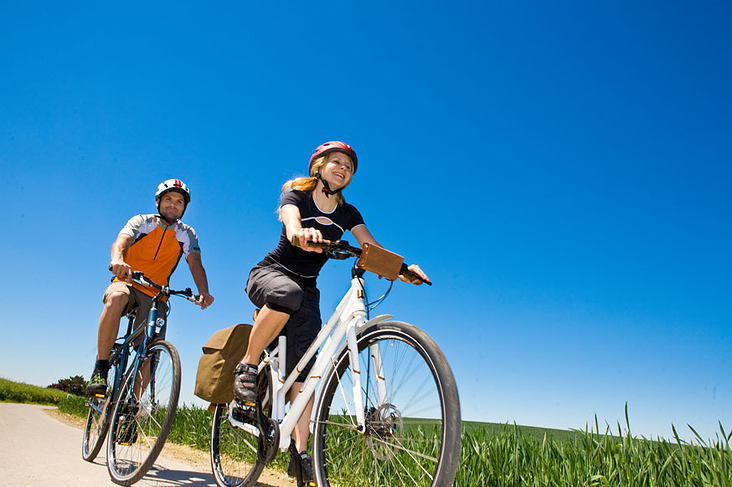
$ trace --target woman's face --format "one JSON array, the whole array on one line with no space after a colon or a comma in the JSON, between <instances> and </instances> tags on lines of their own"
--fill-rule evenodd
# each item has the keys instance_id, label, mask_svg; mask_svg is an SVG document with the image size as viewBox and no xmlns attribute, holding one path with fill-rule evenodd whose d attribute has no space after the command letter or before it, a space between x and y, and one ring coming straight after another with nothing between
<instances>
[{"instance_id":1,"label":"woman's face","mask_svg":"<svg viewBox=\"0 0 732 487\"><path fill-rule=\"evenodd\" d=\"M351 159L345 154L341 152L331 152L326 157L326 162L321 170L321 176L326 179L334 190L345 188L351 181L353 174L353 165Z\"/></svg>"}]
</instances>

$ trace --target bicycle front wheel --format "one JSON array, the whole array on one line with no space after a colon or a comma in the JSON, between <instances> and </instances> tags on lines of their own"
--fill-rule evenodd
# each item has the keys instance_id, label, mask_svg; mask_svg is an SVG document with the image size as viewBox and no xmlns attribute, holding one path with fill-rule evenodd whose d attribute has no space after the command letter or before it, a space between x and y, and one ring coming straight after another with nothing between
<instances>
[{"instance_id":1,"label":"bicycle front wheel","mask_svg":"<svg viewBox=\"0 0 732 487\"><path fill-rule=\"evenodd\" d=\"M134 364L126 376L115 405L107 441L107 462L108 470L113 481L121 485L130 485L141 479L152 466L160 453L171 429L176 412L180 392L181 370L179 354L172 344L162 339L152 342L147 353L140 361L141 365L137 374L133 374Z\"/></svg>"},{"instance_id":2,"label":"bicycle front wheel","mask_svg":"<svg viewBox=\"0 0 732 487\"><path fill-rule=\"evenodd\" d=\"M315 411L313 449L317 486L341 485L362 486L448 486L453 484L459 461L461 433L459 396L452 372L443 354L432 338L417 327L401 322L376 323L358 335L359 368L365 421L362 431L357 423L351 365L347 351L337 358L331 372L325 377Z\"/></svg>"}]
</instances>

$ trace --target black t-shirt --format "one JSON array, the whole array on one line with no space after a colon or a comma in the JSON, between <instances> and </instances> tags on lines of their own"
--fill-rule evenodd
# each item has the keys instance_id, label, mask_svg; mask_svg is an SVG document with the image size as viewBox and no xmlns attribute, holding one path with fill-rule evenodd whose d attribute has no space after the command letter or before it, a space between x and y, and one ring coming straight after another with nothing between
<instances>
[{"instance_id":1,"label":"black t-shirt","mask_svg":"<svg viewBox=\"0 0 732 487\"><path fill-rule=\"evenodd\" d=\"M286 205L295 205L300 211L301 221L304 228L317 228L327 240L339 240L345 232L365 222L356 208L349 204L338 205L331 213L325 213L318 208L311 193L297 190L293 190L283 195L280 208ZM307 252L294 246L288 241L284 224L278 246L266 256L275 261L290 271L303 277L315 278L327 260L325 253Z\"/></svg>"}]
</instances>

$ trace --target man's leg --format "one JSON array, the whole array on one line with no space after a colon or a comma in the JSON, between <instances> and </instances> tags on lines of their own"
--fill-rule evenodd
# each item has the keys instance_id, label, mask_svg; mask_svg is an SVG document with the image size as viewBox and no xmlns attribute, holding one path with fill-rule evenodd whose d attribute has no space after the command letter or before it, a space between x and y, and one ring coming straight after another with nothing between
<instances>
[{"instance_id":1,"label":"man's leg","mask_svg":"<svg viewBox=\"0 0 732 487\"><path fill-rule=\"evenodd\" d=\"M108 359L119 329L119 325L122 314L129 300L128 295L123 292L113 292L106 297L98 327L97 350L97 360L95 364L95 368L86 390L88 396L101 395L106 394L107 384L107 374L109 366Z\"/></svg>"},{"instance_id":2,"label":"man's leg","mask_svg":"<svg viewBox=\"0 0 732 487\"><path fill-rule=\"evenodd\" d=\"M129 300L128 295L121 292L114 292L108 296L100 318L98 330L97 357L98 360L108 360L113 345L116 339L119 329L120 320Z\"/></svg>"}]
</instances>

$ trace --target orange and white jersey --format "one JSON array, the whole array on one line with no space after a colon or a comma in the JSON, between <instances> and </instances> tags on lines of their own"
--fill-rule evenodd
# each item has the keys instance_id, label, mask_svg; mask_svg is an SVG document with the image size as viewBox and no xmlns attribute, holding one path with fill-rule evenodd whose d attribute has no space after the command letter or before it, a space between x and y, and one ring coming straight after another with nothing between
<instances>
[{"instance_id":1,"label":"orange and white jersey","mask_svg":"<svg viewBox=\"0 0 732 487\"><path fill-rule=\"evenodd\" d=\"M158 214L148 214L133 216L119 233L131 236L134 241L125 254L125 261L136 271L142 271L144 275L160 285L167 286L171 276L183 255L188 256L190 252L200 253L198 238L193 228L179 221L169 225ZM154 297L155 291L147 287L133 284L136 288Z\"/></svg>"}]
</instances>

